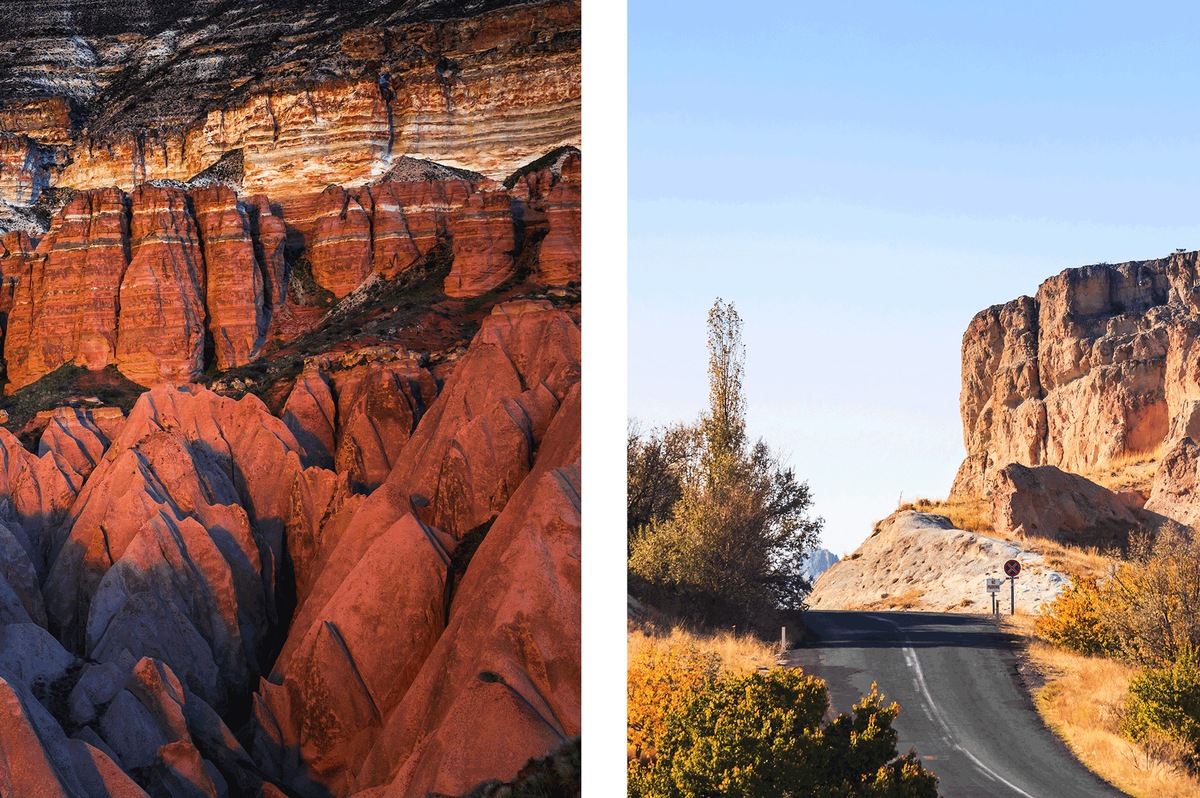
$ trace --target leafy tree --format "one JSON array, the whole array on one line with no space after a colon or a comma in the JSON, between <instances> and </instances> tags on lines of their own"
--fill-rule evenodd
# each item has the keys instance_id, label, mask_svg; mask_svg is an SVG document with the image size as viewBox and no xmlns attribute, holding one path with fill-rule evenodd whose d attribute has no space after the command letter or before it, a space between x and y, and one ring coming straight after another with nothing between
<instances>
[{"instance_id":1,"label":"leafy tree","mask_svg":"<svg viewBox=\"0 0 1200 798\"><path fill-rule=\"evenodd\" d=\"M631 555L633 543L647 525L667 519L683 493L684 471L696 458L700 443L700 434L695 428L680 424L665 428L656 428L644 433L636 419L630 419L627 429L627 531Z\"/></svg>"},{"instance_id":2,"label":"leafy tree","mask_svg":"<svg viewBox=\"0 0 1200 798\"><path fill-rule=\"evenodd\" d=\"M1148 669L1131 679L1128 688L1125 717L1122 722L1122 730L1135 740L1141 741L1158 731L1184 745L1190 765L1194 768L1200 761L1200 665L1197 661L1197 652L1189 648L1181 653L1175 661L1165 667Z\"/></svg>"},{"instance_id":3,"label":"leafy tree","mask_svg":"<svg viewBox=\"0 0 1200 798\"><path fill-rule=\"evenodd\" d=\"M1132 541L1130 561L1113 573L1109 592L1113 599L1105 605L1104 624L1119 641L1126 656L1145 665L1164 666L1177 662L1186 651L1200 651L1200 543L1191 531L1163 529L1152 539L1148 536L1137 537Z\"/></svg>"},{"instance_id":4,"label":"leafy tree","mask_svg":"<svg viewBox=\"0 0 1200 798\"><path fill-rule=\"evenodd\" d=\"M721 607L748 617L770 608L801 608L809 587L801 568L804 555L816 548L823 520L806 516L812 502L810 491L762 440L749 445L745 435L744 358L740 319L733 306L718 299L709 315L709 410L688 434L685 427L676 431L681 458L671 465L681 493L669 516L651 514L630 540L630 569L655 584L668 586L694 600L705 616ZM643 471L631 467L631 480L644 480Z\"/></svg>"}]
</instances>

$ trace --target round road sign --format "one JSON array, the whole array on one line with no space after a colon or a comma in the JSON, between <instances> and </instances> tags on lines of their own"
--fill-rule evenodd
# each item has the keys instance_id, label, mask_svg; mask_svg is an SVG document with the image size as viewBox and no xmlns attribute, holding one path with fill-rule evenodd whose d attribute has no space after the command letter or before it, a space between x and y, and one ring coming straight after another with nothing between
<instances>
[{"instance_id":1,"label":"round road sign","mask_svg":"<svg viewBox=\"0 0 1200 798\"><path fill-rule=\"evenodd\" d=\"M1004 566L1004 571L1008 577L1016 577L1020 574L1021 567L1020 563L1015 560L1008 560Z\"/></svg>"}]
</instances>

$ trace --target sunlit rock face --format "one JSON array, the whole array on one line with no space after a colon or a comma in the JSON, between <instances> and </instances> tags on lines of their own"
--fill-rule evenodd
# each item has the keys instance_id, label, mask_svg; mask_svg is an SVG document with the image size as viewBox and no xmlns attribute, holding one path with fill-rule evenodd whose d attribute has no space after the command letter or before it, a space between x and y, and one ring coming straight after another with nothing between
<instances>
[{"instance_id":1,"label":"sunlit rock face","mask_svg":"<svg viewBox=\"0 0 1200 798\"><path fill-rule=\"evenodd\" d=\"M1034 297L1025 297L979 312L963 337L963 381L960 402L967 455L953 486L955 495L979 495L994 472L1012 461L1026 466L1051 465L1082 474L1127 455L1149 452L1181 435L1200 433L1196 410L1200 403L1200 347L1196 346L1200 323L1200 282L1197 278L1197 252L1157 260L1069 269L1043 283Z\"/></svg>"},{"instance_id":2,"label":"sunlit rock face","mask_svg":"<svg viewBox=\"0 0 1200 798\"><path fill-rule=\"evenodd\" d=\"M268 774L302 792L319 782L338 796L386 785L385 795L430 791L459 795L492 773L518 769L535 751L548 751L579 732L579 330L566 314L537 302L501 304L487 319L452 376L398 452L385 481L363 501L346 505L306 535L303 597L272 675L261 680L255 705L253 755ZM456 585L454 558L470 532L487 532ZM477 678L484 671L496 674L538 709L533 714L505 685ZM308 471L305 496L316 492ZM386 600L374 586L391 584ZM403 628L400 638L380 631Z\"/></svg>"},{"instance_id":3,"label":"sunlit rock face","mask_svg":"<svg viewBox=\"0 0 1200 798\"><path fill-rule=\"evenodd\" d=\"M41 145L66 145L70 154L47 172L46 184L89 188L115 185L126 190L150 179L186 180L216 163L229 150L244 152L243 189L288 201L333 184L363 184L385 173L395 157L406 155L474 171L497 180L559 145L580 143L580 16L578 2L418 3L373 15L381 0L359 4L352 10L335 3L302 3L293 1L231 10L211 1L175 4L165 9L138 3L123 5L119 15L101 4L79 3L64 12L12 2L0 6L10 24L9 44L0 53L0 129L22 133ZM0 194L5 201L32 202L37 192L28 187Z\"/></svg>"}]
</instances>

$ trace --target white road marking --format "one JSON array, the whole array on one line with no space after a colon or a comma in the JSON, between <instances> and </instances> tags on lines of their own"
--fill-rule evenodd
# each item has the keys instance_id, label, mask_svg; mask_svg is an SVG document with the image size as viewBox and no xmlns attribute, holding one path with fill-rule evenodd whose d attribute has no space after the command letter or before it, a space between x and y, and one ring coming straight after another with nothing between
<instances>
[{"instance_id":1,"label":"white road marking","mask_svg":"<svg viewBox=\"0 0 1200 798\"><path fill-rule=\"evenodd\" d=\"M927 705L926 714L932 713L944 730L944 740L971 760L984 775L1005 785L1026 798L1036 798L1005 779L990 769L970 752L954 740L948 725L929 693L917 655L911 645L911 640L895 621L876 615L868 616L893 626L910 645L903 649L906 663L915 671L915 681Z\"/></svg>"}]
</instances>

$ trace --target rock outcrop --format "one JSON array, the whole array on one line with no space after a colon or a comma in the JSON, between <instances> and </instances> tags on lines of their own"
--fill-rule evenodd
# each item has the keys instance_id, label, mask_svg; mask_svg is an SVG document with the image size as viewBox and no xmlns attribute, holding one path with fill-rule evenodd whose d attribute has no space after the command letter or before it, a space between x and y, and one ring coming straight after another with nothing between
<instances>
[{"instance_id":1,"label":"rock outcrop","mask_svg":"<svg viewBox=\"0 0 1200 798\"><path fill-rule=\"evenodd\" d=\"M906 510L895 514L877 524L871 535L855 552L831 566L818 578L807 602L812 609L907 609L942 612L990 612L990 601L984 587L987 577L1005 578L1001 566L1012 558L1023 564L1016 586L1016 606L1028 614L1054 599L1069 582L1066 576L1046 566L1042 556L997 539L954 528L952 521L943 516ZM1008 601L1007 585L1001 599Z\"/></svg>"},{"instance_id":2,"label":"rock outcrop","mask_svg":"<svg viewBox=\"0 0 1200 798\"><path fill-rule=\"evenodd\" d=\"M383 174L400 155L446 163L497 179L557 146L580 143L580 10L577 2L491 3L487 12L465 15L459 4L428 2L394 12L377 0L351 12L332 2L308 4L300 14L253 8L209 19L220 7L208 1L162 11L140 28L128 28L108 15L88 9L52 19L22 3L3 6L13 47L0 55L0 69L11 76L0 89L0 129L26 134L30 142L14 148L41 146L48 154L12 156L41 166L0 189L4 201L32 202L39 184L95 188L115 185L127 191L143 181L162 179L185 181L215 164L228 152L241 151L240 187L251 194L266 193L285 201L319 192L329 184L358 184ZM46 37L45 31L65 26L63 38Z\"/></svg>"},{"instance_id":3,"label":"rock outcrop","mask_svg":"<svg viewBox=\"0 0 1200 798\"><path fill-rule=\"evenodd\" d=\"M1197 334L1200 330L1200 281L1197 276L1197 252L1157 260L1069 269L1043 283L1034 298L1025 297L979 312L964 334L961 407L967 456L958 473L952 492L957 495L980 495L994 471L1013 461L1027 466L1054 465L1068 471L1085 472L1124 456L1151 451L1190 426L1200 399Z\"/></svg>"},{"instance_id":4,"label":"rock outcrop","mask_svg":"<svg viewBox=\"0 0 1200 798\"><path fill-rule=\"evenodd\" d=\"M385 481L362 502L347 504L309 536L318 543L305 551L303 597L271 677L261 680L255 706L256 739L252 754L270 775L302 791L317 781L343 796L366 787L389 785L387 795L417 791L462 792L483 778L479 773L518 767L536 751L546 752L578 732L579 331L565 314L538 303L513 303L488 318L448 382L397 455ZM406 602L380 604L362 594L362 586L383 578L405 585ZM454 584L456 553L471 529L485 537L467 566L461 587ZM462 509L461 476L470 474L484 505ZM403 615L407 637L381 645L378 623L399 623ZM330 683L347 679L358 697L329 705ZM504 442L503 417L525 445ZM529 404L539 422L518 415L521 400ZM486 669L507 686L475 678ZM497 435L497 446L485 447L486 429ZM450 752L470 748L469 764ZM428 561L416 572L410 564Z\"/></svg>"},{"instance_id":5,"label":"rock outcrop","mask_svg":"<svg viewBox=\"0 0 1200 798\"><path fill-rule=\"evenodd\" d=\"M1092 546L1102 549L1124 549L1128 544L1131 533L1137 530L1159 528L1167 519L1142 509L1145 500L1135 493L1131 495L1117 494L1078 475L1065 472L1053 466L1028 467L1013 462L993 474L988 488L990 521L997 534L1004 536L1039 537L1085 547Z\"/></svg>"},{"instance_id":6,"label":"rock outcrop","mask_svg":"<svg viewBox=\"0 0 1200 798\"><path fill-rule=\"evenodd\" d=\"M1189 527L1200 521L1200 449L1191 437L1185 436L1177 439L1163 455L1155 475L1152 493L1144 505L1147 511L1161 514Z\"/></svg>"}]
</instances>

